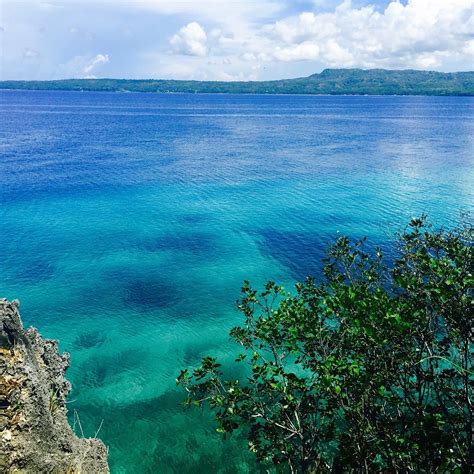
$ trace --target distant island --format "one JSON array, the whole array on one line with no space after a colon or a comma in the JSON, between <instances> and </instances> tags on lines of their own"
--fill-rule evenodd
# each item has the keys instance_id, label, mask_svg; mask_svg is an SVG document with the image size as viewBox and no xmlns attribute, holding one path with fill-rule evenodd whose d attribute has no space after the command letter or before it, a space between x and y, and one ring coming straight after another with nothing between
<instances>
[{"instance_id":1,"label":"distant island","mask_svg":"<svg viewBox=\"0 0 474 474\"><path fill-rule=\"evenodd\" d=\"M337 95L439 95L474 96L474 71L450 73L444 73L432 71L374 69L370 70L354 69L325 69L321 73L302 78L265 81L232 82L216 81L168 80L94 79L76 79L41 81L20 81L16 80L0 81L0 89L90 91L129 92L167 93L222 93L245 94L306 94Z\"/></svg>"}]
</instances>

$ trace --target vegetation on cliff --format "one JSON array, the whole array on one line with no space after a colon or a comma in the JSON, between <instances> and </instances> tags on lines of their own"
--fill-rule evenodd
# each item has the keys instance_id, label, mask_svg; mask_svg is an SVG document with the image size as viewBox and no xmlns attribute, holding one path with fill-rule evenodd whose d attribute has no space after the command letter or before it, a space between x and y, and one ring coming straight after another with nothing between
<instances>
[{"instance_id":1,"label":"vegetation on cliff","mask_svg":"<svg viewBox=\"0 0 474 474\"><path fill-rule=\"evenodd\" d=\"M198 368L182 371L177 381L188 391L187 405L209 405L214 413L218 431L226 435L237 429L246 429L249 447L260 461L288 467L293 472L469 472L473 464L473 379L473 276L474 260L472 227L464 226L453 231L435 230L423 218L413 220L399 238L399 257L387 268L380 248L368 253L365 241L352 242L341 237L330 250L325 265L325 281L318 284L311 278L298 285L294 296L271 281L262 292L258 292L245 283L239 307L245 318L243 325L232 329L231 336L243 347L235 358L246 377L237 381L225 375L217 359L206 357Z\"/></svg>"},{"instance_id":2,"label":"vegetation on cliff","mask_svg":"<svg viewBox=\"0 0 474 474\"><path fill-rule=\"evenodd\" d=\"M89 79L76 79L45 81L0 81L0 89L59 90L91 91L140 92L182 93L232 93L263 94L326 94L339 95L343 94L378 95L474 95L474 72L445 73L430 71L404 70L390 70L376 69L372 70L350 69L326 69L320 73L303 78L267 81L232 82L171 80Z\"/></svg>"}]
</instances>

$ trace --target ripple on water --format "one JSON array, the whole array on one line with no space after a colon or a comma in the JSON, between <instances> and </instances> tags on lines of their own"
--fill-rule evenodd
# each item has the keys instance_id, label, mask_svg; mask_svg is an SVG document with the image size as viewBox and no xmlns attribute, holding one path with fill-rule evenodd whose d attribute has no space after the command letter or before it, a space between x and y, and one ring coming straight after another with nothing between
<instances>
[{"instance_id":1,"label":"ripple on water","mask_svg":"<svg viewBox=\"0 0 474 474\"><path fill-rule=\"evenodd\" d=\"M26 283L30 283L34 284L43 282L53 277L55 272L55 265L51 261L39 259L35 259L24 263L18 266L18 270L16 273L17 278Z\"/></svg>"},{"instance_id":2,"label":"ripple on water","mask_svg":"<svg viewBox=\"0 0 474 474\"><path fill-rule=\"evenodd\" d=\"M207 258L214 256L218 253L215 236L202 232L188 232L186 233L172 233L144 240L138 244L139 249L149 252L159 252L166 251L184 253L189 253L196 256L204 256Z\"/></svg>"},{"instance_id":3,"label":"ripple on water","mask_svg":"<svg viewBox=\"0 0 474 474\"><path fill-rule=\"evenodd\" d=\"M207 214L200 214L194 213L192 214L184 214L177 217L177 221L181 224L188 225L198 224L202 224L208 221L213 217Z\"/></svg>"},{"instance_id":4,"label":"ripple on water","mask_svg":"<svg viewBox=\"0 0 474 474\"><path fill-rule=\"evenodd\" d=\"M186 410L179 408L183 398L182 390L173 390L162 395L143 401L128 404L96 405L76 403L75 408L81 415L81 422L86 434L93 433L97 428L97 420L103 420L101 436L112 441L108 445L110 452L110 463L112 472L157 472L165 474L180 473L215 473L227 474L268 472L261 466L257 466L253 455L247 450L245 437L239 432L234 433L231 439L223 439L215 430L215 425L210 419L209 413L204 410ZM131 446L140 448L141 456L135 458ZM173 430L169 429L169 425L174 426ZM133 464L133 470L129 469Z\"/></svg>"}]
</instances>

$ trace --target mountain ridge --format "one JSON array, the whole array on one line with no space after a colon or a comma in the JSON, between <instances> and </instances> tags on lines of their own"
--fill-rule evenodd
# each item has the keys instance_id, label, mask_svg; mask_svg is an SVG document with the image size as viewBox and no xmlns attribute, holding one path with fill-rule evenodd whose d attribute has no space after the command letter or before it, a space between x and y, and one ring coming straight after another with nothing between
<instances>
[{"instance_id":1,"label":"mountain ridge","mask_svg":"<svg viewBox=\"0 0 474 474\"><path fill-rule=\"evenodd\" d=\"M91 79L67 79L43 81L32 81L14 80L0 81L0 89L93 91L124 92L185 93L281 94L340 95L440 95L474 96L474 71L451 72L423 71L411 69L398 70L376 69L335 69L329 68L306 77L260 81L210 81L155 79L115 79L111 78Z\"/></svg>"}]
</instances>

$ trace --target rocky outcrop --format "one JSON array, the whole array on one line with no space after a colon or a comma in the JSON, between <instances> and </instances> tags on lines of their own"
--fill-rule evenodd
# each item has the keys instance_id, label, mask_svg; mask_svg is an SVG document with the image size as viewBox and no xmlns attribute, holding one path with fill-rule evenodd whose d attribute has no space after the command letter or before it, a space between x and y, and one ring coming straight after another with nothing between
<instances>
[{"instance_id":1,"label":"rocky outcrop","mask_svg":"<svg viewBox=\"0 0 474 474\"><path fill-rule=\"evenodd\" d=\"M71 388L70 383L64 378L64 374L69 365L69 354L59 354L57 341L43 339L35 328L24 330L18 310L19 302L0 299L0 473L108 473L107 450L104 444L98 439L86 439L77 437L69 425L67 418L66 398Z\"/></svg>"}]
</instances>

